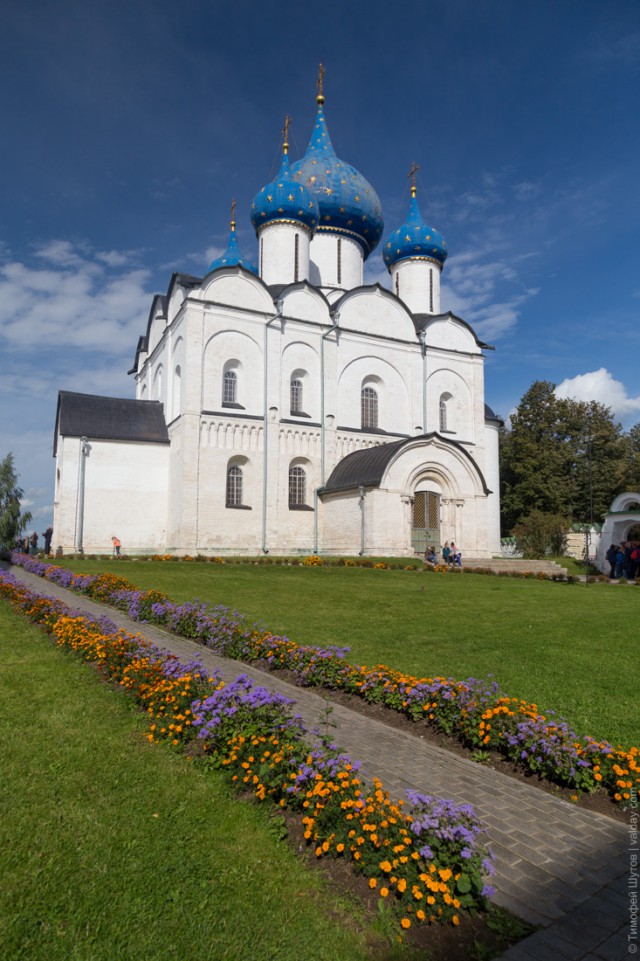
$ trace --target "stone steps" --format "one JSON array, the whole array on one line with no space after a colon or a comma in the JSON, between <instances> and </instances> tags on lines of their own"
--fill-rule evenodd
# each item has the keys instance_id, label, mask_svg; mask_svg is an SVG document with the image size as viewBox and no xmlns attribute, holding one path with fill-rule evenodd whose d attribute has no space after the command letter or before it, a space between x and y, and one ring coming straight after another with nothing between
<instances>
[{"instance_id":1,"label":"stone steps","mask_svg":"<svg viewBox=\"0 0 640 961\"><path fill-rule=\"evenodd\" d=\"M476 558L463 555L462 561L465 568L470 569L476 568L487 569L497 572L503 572L522 573L527 572L566 576L568 571L556 562L539 559L531 560L508 558Z\"/></svg>"}]
</instances>

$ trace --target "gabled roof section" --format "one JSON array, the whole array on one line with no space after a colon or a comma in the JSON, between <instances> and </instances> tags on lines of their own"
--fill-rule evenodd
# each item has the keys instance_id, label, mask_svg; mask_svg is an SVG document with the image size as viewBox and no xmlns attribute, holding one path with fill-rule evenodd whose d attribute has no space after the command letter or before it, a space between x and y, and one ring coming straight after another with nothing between
<instances>
[{"instance_id":1,"label":"gabled roof section","mask_svg":"<svg viewBox=\"0 0 640 961\"><path fill-rule=\"evenodd\" d=\"M471 325L461 318L450 311L435 315L426 313L412 314L417 334L426 329L430 322L438 320L442 321L448 319L454 320L463 326L471 333L477 344L481 349L495 350L495 346L480 341Z\"/></svg>"},{"instance_id":2,"label":"gabled roof section","mask_svg":"<svg viewBox=\"0 0 640 961\"><path fill-rule=\"evenodd\" d=\"M54 456L57 451L57 439L59 435L73 437L85 436L90 439L168 444L169 440L162 404L158 401L147 401L108 397L64 391L59 391L54 441Z\"/></svg>"},{"instance_id":3,"label":"gabled roof section","mask_svg":"<svg viewBox=\"0 0 640 961\"><path fill-rule=\"evenodd\" d=\"M362 487L378 487L390 463L403 448L421 442L426 442L435 439L442 444L456 448L472 465L480 479L485 493L489 493L483 474L473 458L461 443L447 439L435 431L424 435L412 437L350 453L337 464L321 492L326 493Z\"/></svg>"},{"instance_id":4,"label":"gabled roof section","mask_svg":"<svg viewBox=\"0 0 640 961\"><path fill-rule=\"evenodd\" d=\"M153 297L148 317L146 330L145 334L139 337L133 366L127 373L132 374L137 373L140 354L148 351L149 341L149 336L153 320L159 314L166 318L166 309L168 301L167 295L155 294Z\"/></svg>"}]
</instances>

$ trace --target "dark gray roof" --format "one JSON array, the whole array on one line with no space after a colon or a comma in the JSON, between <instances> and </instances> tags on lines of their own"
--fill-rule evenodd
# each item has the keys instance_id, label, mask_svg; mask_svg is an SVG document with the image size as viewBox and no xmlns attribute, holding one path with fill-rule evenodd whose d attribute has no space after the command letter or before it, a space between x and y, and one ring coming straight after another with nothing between
<instances>
[{"instance_id":1,"label":"dark gray roof","mask_svg":"<svg viewBox=\"0 0 640 961\"><path fill-rule=\"evenodd\" d=\"M95 439L168 444L169 440L162 404L158 401L147 401L108 397L64 391L59 391L54 442L54 455L56 451L58 435Z\"/></svg>"},{"instance_id":2,"label":"dark gray roof","mask_svg":"<svg viewBox=\"0 0 640 961\"><path fill-rule=\"evenodd\" d=\"M363 486L378 486L386 468L393 456L408 441L402 440L376 446L366 449L352 452L345 457L336 465L324 487L325 492Z\"/></svg>"},{"instance_id":3,"label":"dark gray roof","mask_svg":"<svg viewBox=\"0 0 640 961\"><path fill-rule=\"evenodd\" d=\"M463 445L445 438L435 432L424 435L405 439L353 452L345 457L336 465L321 493L326 493L360 487L378 487L387 467L403 446L411 444L418 440L423 442L437 436L440 441L457 448L470 460L479 476L485 493L490 493L480 469Z\"/></svg>"},{"instance_id":4,"label":"dark gray roof","mask_svg":"<svg viewBox=\"0 0 640 961\"><path fill-rule=\"evenodd\" d=\"M504 420L500 416L495 413L489 405L485 403L484 408L485 417L485 421L492 421L497 423L502 426L504 426Z\"/></svg>"}]
</instances>

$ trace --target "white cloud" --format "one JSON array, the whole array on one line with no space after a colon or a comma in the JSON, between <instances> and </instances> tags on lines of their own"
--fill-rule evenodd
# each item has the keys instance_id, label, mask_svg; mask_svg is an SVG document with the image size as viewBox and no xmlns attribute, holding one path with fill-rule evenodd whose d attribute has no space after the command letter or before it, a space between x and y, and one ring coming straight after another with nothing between
<instances>
[{"instance_id":1,"label":"white cloud","mask_svg":"<svg viewBox=\"0 0 640 961\"><path fill-rule=\"evenodd\" d=\"M556 388L556 396L560 398L569 398L584 402L595 401L611 408L615 416L623 420L631 417L640 413L640 396L634 397L629 396L623 383L614 379L611 373L605 368L600 369L563 380Z\"/></svg>"},{"instance_id":2,"label":"white cloud","mask_svg":"<svg viewBox=\"0 0 640 961\"><path fill-rule=\"evenodd\" d=\"M38 249L37 255L47 266L31 266L14 260L0 266L0 334L12 348L49 348L82 347L109 353L135 343L136 338L145 328L152 290L148 287L150 271L139 268L113 270L129 260L129 254L112 251L92 253L82 246L61 240L52 240Z\"/></svg>"}]
</instances>

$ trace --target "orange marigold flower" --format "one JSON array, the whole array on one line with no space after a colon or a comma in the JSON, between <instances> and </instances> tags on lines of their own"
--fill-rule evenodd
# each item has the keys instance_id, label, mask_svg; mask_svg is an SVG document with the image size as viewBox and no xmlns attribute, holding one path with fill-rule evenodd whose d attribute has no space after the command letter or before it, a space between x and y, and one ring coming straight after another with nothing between
<instances>
[{"instance_id":1,"label":"orange marigold flower","mask_svg":"<svg viewBox=\"0 0 640 961\"><path fill-rule=\"evenodd\" d=\"M401 926L405 929L409 929L411 926L411 921L409 918L405 917L401 919Z\"/></svg>"}]
</instances>

